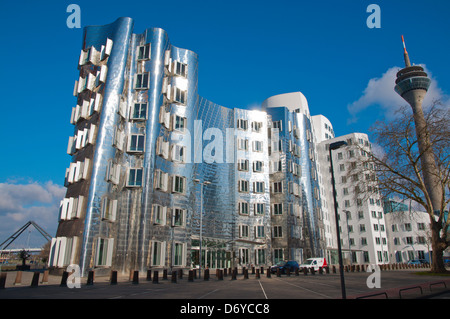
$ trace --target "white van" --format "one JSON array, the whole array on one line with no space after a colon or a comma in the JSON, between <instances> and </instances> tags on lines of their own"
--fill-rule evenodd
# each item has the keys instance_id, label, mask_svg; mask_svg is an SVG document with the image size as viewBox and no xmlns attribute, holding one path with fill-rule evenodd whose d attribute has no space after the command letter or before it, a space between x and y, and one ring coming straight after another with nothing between
<instances>
[{"instance_id":1,"label":"white van","mask_svg":"<svg viewBox=\"0 0 450 319\"><path fill-rule=\"evenodd\" d=\"M299 266L301 270L301 268L314 268L315 272L319 270L319 268L327 267L326 259L324 258L309 258L303 263Z\"/></svg>"}]
</instances>

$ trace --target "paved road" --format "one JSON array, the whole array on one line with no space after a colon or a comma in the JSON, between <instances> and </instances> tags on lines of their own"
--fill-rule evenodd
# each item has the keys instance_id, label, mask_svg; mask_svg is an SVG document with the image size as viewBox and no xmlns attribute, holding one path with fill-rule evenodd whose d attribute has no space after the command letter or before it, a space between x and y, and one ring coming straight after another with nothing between
<instances>
[{"instance_id":1,"label":"paved road","mask_svg":"<svg viewBox=\"0 0 450 319\"><path fill-rule=\"evenodd\" d=\"M231 280L231 276L226 276L223 280L219 280L213 276L207 281L200 279L189 282L186 275L175 283L160 278L157 284L140 277L138 284L134 284L124 277L120 277L117 285L110 285L109 278L105 277L96 278L93 285L88 285L83 280L80 288L74 288L60 287L61 278L50 276L48 283L39 285L30 289L32 273L23 272L21 285L14 285L16 272L8 272L6 288L0 290L0 299L137 299L189 299L193 300L220 299L256 299L265 300L280 299L341 299L341 286L339 274L294 275L278 277L274 274L268 279L264 273L259 279L254 275L250 274L248 280L239 274L236 280ZM379 272L379 288L369 288L367 284L368 279L371 274L366 272L345 273L345 283L347 298L368 298L368 295L379 294L370 298L407 299L434 296L435 293L450 289L450 277L420 276L411 270ZM374 279L371 283L377 283Z\"/></svg>"}]
</instances>

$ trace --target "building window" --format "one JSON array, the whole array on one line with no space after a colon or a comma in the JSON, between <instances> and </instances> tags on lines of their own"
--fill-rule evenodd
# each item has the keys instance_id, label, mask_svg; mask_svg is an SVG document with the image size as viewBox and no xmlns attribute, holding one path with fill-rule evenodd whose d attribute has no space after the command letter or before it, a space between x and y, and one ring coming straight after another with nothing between
<instances>
[{"instance_id":1,"label":"building window","mask_svg":"<svg viewBox=\"0 0 450 319\"><path fill-rule=\"evenodd\" d=\"M272 124L272 128L275 129L279 129L277 130L282 131L282 121L280 120L278 121L273 121Z\"/></svg>"},{"instance_id":2,"label":"building window","mask_svg":"<svg viewBox=\"0 0 450 319\"><path fill-rule=\"evenodd\" d=\"M185 161L185 151L186 147L181 145L174 144L173 146L172 144L172 161L184 163Z\"/></svg>"},{"instance_id":3,"label":"building window","mask_svg":"<svg viewBox=\"0 0 450 319\"><path fill-rule=\"evenodd\" d=\"M151 266L164 266L165 252L165 242L153 241L152 241L150 246L151 248Z\"/></svg>"},{"instance_id":4,"label":"building window","mask_svg":"<svg viewBox=\"0 0 450 319\"><path fill-rule=\"evenodd\" d=\"M173 118L173 129L177 131L184 132L186 128L186 118L176 115L174 115Z\"/></svg>"},{"instance_id":5,"label":"building window","mask_svg":"<svg viewBox=\"0 0 450 319\"><path fill-rule=\"evenodd\" d=\"M249 181L245 180L239 180L238 183L239 188L239 192L248 192L249 190Z\"/></svg>"},{"instance_id":6,"label":"building window","mask_svg":"<svg viewBox=\"0 0 450 319\"><path fill-rule=\"evenodd\" d=\"M248 215L249 213L249 206L248 202L239 202L238 206L239 212L239 214L244 215Z\"/></svg>"},{"instance_id":7,"label":"building window","mask_svg":"<svg viewBox=\"0 0 450 319\"><path fill-rule=\"evenodd\" d=\"M283 203L276 203L272 205L272 214L275 215L282 215L283 211Z\"/></svg>"},{"instance_id":8,"label":"building window","mask_svg":"<svg viewBox=\"0 0 450 319\"><path fill-rule=\"evenodd\" d=\"M239 150L243 150L247 151L248 149L248 140L243 138L238 138L237 143L238 148Z\"/></svg>"},{"instance_id":9,"label":"building window","mask_svg":"<svg viewBox=\"0 0 450 319\"><path fill-rule=\"evenodd\" d=\"M264 213L264 203L255 203L254 206L254 211L255 215L263 215Z\"/></svg>"},{"instance_id":10,"label":"building window","mask_svg":"<svg viewBox=\"0 0 450 319\"><path fill-rule=\"evenodd\" d=\"M185 105L187 101L187 92L186 90L182 90L179 88L175 87L174 90L174 101L179 103Z\"/></svg>"},{"instance_id":11,"label":"building window","mask_svg":"<svg viewBox=\"0 0 450 319\"><path fill-rule=\"evenodd\" d=\"M263 124L262 122L253 122L251 123L252 129L252 130L256 132L260 132Z\"/></svg>"},{"instance_id":12,"label":"building window","mask_svg":"<svg viewBox=\"0 0 450 319\"><path fill-rule=\"evenodd\" d=\"M410 223L405 223L404 225L405 231L411 231L412 229L412 228Z\"/></svg>"},{"instance_id":13,"label":"building window","mask_svg":"<svg viewBox=\"0 0 450 319\"><path fill-rule=\"evenodd\" d=\"M128 172L128 177L127 186L134 187L141 187L142 185L142 178L143 170L138 168L130 168Z\"/></svg>"},{"instance_id":14,"label":"building window","mask_svg":"<svg viewBox=\"0 0 450 319\"><path fill-rule=\"evenodd\" d=\"M97 243L96 266L111 266L113 252L113 248L114 238L98 238Z\"/></svg>"},{"instance_id":15,"label":"building window","mask_svg":"<svg viewBox=\"0 0 450 319\"><path fill-rule=\"evenodd\" d=\"M174 61L173 66L173 74L176 75L181 76L187 78L187 64L182 63L178 61Z\"/></svg>"},{"instance_id":16,"label":"building window","mask_svg":"<svg viewBox=\"0 0 450 319\"><path fill-rule=\"evenodd\" d=\"M263 150L263 142L261 141L253 141L253 151L256 152L262 152Z\"/></svg>"},{"instance_id":17,"label":"building window","mask_svg":"<svg viewBox=\"0 0 450 319\"><path fill-rule=\"evenodd\" d=\"M249 226L247 225L239 225L239 237L242 238L248 238L249 236Z\"/></svg>"},{"instance_id":18,"label":"building window","mask_svg":"<svg viewBox=\"0 0 450 319\"><path fill-rule=\"evenodd\" d=\"M173 260L174 262L174 266L182 266L184 265L185 255L185 244L181 243L174 243L174 256Z\"/></svg>"},{"instance_id":19,"label":"building window","mask_svg":"<svg viewBox=\"0 0 450 319\"><path fill-rule=\"evenodd\" d=\"M175 175L172 179L172 192L179 193L185 193L186 179L186 178L181 176Z\"/></svg>"},{"instance_id":20,"label":"building window","mask_svg":"<svg viewBox=\"0 0 450 319\"><path fill-rule=\"evenodd\" d=\"M254 193L264 193L264 182L254 182L253 185L253 189Z\"/></svg>"},{"instance_id":21,"label":"building window","mask_svg":"<svg viewBox=\"0 0 450 319\"><path fill-rule=\"evenodd\" d=\"M144 151L145 139L145 135L141 134L133 134L132 136L131 134L129 141L128 152L142 152Z\"/></svg>"},{"instance_id":22,"label":"building window","mask_svg":"<svg viewBox=\"0 0 450 319\"><path fill-rule=\"evenodd\" d=\"M237 122L237 128L243 130L247 130L248 126L248 121L243 119L238 119Z\"/></svg>"},{"instance_id":23,"label":"building window","mask_svg":"<svg viewBox=\"0 0 450 319\"><path fill-rule=\"evenodd\" d=\"M138 47L138 60L146 60L150 59L150 42L149 44L143 45Z\"/></svg>"},{"instance_id":24,"label":"building window","mask_svg":"<svg viewBox=\"0 0 450 319\"><path fill-rule=\"evenodd\" d=\"M101 214L103 220L115 221L116 219L117 205L117 200L112 200L106 197L104 197L102 201Z\"/></svg>"},{"instance_id":25,"label":"building window","mask_svg":"<svg viewBox=\"0 0 450 319\"><path fill-rule=\"evenodd\" d=\"M132 115L132 119L135 120L145 120L147 117L147 103L135 103L134 106Z\"/></svg>"},{"instance_id":26,"label":"building window","mask_svg":"<svg viewBox=\"0 0 450 319\"><path fill-rule=\"evenodd\" d=\"M154 204L152 207L153 213L153 223L157 225L165 225L166 223L166 221L167 207L164 207L158 204Z\"/></svg>"},{"instance_id":27,"label":"building window","mask_svg":"<svg viewBox=\"0 0 450 319\"><path fill-rule=\"evenodd\" d=\"M273 253L274 258L274 262L275 264L279 262L284 260L283 251L284 250L280 248L278 249L274 249L274 255Z\"/></svg>"},{"instance_id":28,"label":"building window","mask_svg":"<svg viewBox=\"0 0 450 319\"><path fill-rule=\"evenodd\" d=\"M149 73L147 72L139 74L136 75L135 88L136 89L148 89L149 85Z\"/></svg>"},{"instance_id":29,"label":"building window","mask_svg":"<svg viewBox=\"0 0 450 319\"><path fill-rule=\"evenodd\" d=\"M272 185L272 193L283 193L283 183L281 182L273 182Z\"/></svg>"},{"instance_id":30,"label":"building window","mask_svg":"<svg viewBox=\"0 0 450 319\"><path fill-rule=\"evenodd\" d=\"M258 238L264 238L265 236L265 232L264 227L263 225L259 225L255 227L255 237Z\"/></svg>"},{"instance_id":31,"label":"building window","mask_svg":"<svg viewBox=\"0 0 450 319\"><path fill-rule=\"evenodd\" d=\"M246 159L239 159L238 162L238 170L243 171L248 171L249 161Z\"/></svg>"},{"instance_id":32,"label":"building window","mask_svg":"<svg viewBox=\"0 0 450 319\"><path fill-rule=\"evenodd\" d=\"M264 163L261 161L256 161L254 162L253 163L253 171L256 172L263 172Z\"/></svg>"},{"instance_id":33,"label":"building window","mask_svg":"<svg viewBox=\"0 0 450 319\"><path fill-rule=\"evenodd\" d=\"M266 263L265 250L266 249L256 249L256 264L259 265L264 265Z\"/></svg>"},{"instance_id":34,"label":"building window","mask_svg":"<svg viewBox=\"0 0 450 319\"><path fill-rule=\"evenodd\" d=\"M281 238L283 237L282 230L282 226L273 226L273 238Z\"/></svg>"},{"instance_id":35,"label":"building window","mask_svg":"<svg viewBox=\"0 0 450 319\"><path fill-rule=\"evenodd\" d=\"M245 248L241 248L240 250L239 248L239 256L240 264L248 264L249 262L249 249Z\"/></svg>"},{"instance_id":36,"label":"building window","mask_svg":"<svg viewBox=\"0 0 450 319\"><path fill-rule=\"evenodd\" d=\"M172 217L172 226L176 226L180 227L185 226L185 210L180 208L176 208L172 209L173 216Z\"/></svg>"}]
</instances>

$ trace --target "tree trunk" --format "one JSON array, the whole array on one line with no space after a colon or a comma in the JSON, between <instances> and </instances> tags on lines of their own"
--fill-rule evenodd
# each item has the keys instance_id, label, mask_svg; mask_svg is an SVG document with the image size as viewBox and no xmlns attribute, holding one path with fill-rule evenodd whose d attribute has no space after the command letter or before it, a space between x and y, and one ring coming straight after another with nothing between
<instances>
[{"instance_id":1,"label":"tree trunk","mask_svg":"<svg viewBox=\"0 0 450 319\"><path fill-rule=\"evenodd\" d=\"M443 253L446 247L443 241L440 237L441 225L434 221L431 222L432 242L432 257L431 272L438 273L445 273L446 270L443 259Z\"/></svg>"}]
</instances>

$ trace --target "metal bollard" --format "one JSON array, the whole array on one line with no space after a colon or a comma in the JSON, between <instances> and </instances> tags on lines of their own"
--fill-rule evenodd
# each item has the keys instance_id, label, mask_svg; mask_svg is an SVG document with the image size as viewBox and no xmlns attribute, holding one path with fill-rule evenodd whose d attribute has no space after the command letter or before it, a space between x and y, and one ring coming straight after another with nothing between
<instances>
[{"instance_id":1,"label":"metal bollard","mask_svg":"<svg viewBox=\"0 0 450 319\"><path fill-rule=\"evenodd\" d=\"M47 270L45 270L42 277L41 284L48 283L48 281L49 271Z\"/></svg>"},{"instance_id":2,"label":"metal bollard","mask_svg":"<svg viewBox=\"0 0 450 319\"><path fill-rule=\"evenodd\" d=\"M308 272L308 268L304 267L303 270L304 275L307 276Z\"/></svg>"},{"instance_id":3,"label":"metal bollard","mask_svg":"<svg viewBox=\"0 0 450 319\"><path fill-rule=\"evenodd\" d=\"M69 275L67 271L64 271L62 275L60 286L61 287L66 287L67 285L67 280Z\"/></svg>"},{"instance_id":4,"label":"metal bollard","mask_svg":"<svg viewBox=\"0 0 450 319\"><path fill-rule=\"evenodd\" d=\"M133 274L133 279L132 283L135 284L139 284L139 271L137 270L135 270Z\"/></svg>"},{"instance_id":5,"label":"metal bollard","mask_svg":"<svg viewBox=\"0 0 450 319\"><path fill-rule=\"evenodd\" d=\"M277 277L281 277L281 272L279 268L277 268L276 275L277 273Z\"/></svg>"},{"instance_id":6,"label":"metal bollard","mask_svg":"<svg viewBox=\"0 0 450 319\"><path fill-rule=\"evenodd\" d=\"M183 279L183 269L179 269L178 272L178 277L179 279Z\"/></svg>"},{"instance_id":7,"label":"metal bollard","mask_svg":"<svg viewBox=\"0 0 450 319\"><path fill-rule=\"evenodd\" d=\"M260 277L260 270L258 269L256 269L256 274L255 278L259 279Z\"/></svg>"},{"instance_id":8,"label":"metal bollard","mask_svg":"<svg viewBox=\"0 0 450 319\"><path fill-rule=\"evenodd\" d=\"M146 280L149 281L153 280L152 279L152 272L149 268L147 271L147 273Z\"/></svg>"},{"instance_id":9,"label":"metal bollard","mask_svg":"<svg viewBox=\"0 0 450 319\"><path fill-rule=\"evenodd\" d=\"M267 278L271 278L271 273L270 266L267 270L267 275L266 276Z\"/></svg>"},{"instance_id":10,"label":"metal bollard","mask_svg":"<svg viewBox=\"0 0 450 319\"><path fill-rule=\"evenodd\" d=\"M209 281L210 276L209 274L209 270L208 268L204 270L204 279L205 281Z\"/></svg>"},{"instance_id":11,"label":"metal bollard","mask_svg":"<svg viewBox=\"0 0 450 319\"><path fill-rule=\"evenodd\" d=\"M116 285L117 283L117 271L111 271L110 280L110 285Z\"/></svg>"},{"instance_id":12,"label":"metal bollard","mask_svg":"<svg viewBox=\"0 0 450 319\"><path fill-rule=\"evenodd\" d=\"M87 285L93 285L94 283L94 270L93 272L92 270L88 272Z\"/></svg>"},{"instance_id":13,"label":"metal bollard","mask_svg":"<svg viewBox=\"0 0 450 319\"><path fill-rule=\"evenodd\" d=\"M36 287L38 286L39 278L40 273L38 272L34 272L31 284L30 288L31 287Z\"/></svg>"},{"instance_id":14,"label":"metal bollard","mask_svg":"<svg viewBox=\"0 0 450 319\"><path fill-rule=\"evenodd\" d=\"M248 273L248 269L244 268L244 279L248 279L249 278Z\"/></svg>"},{"instance_id":15,"label":"metal bollard","mask_svg":"<svg viewBox=\"0 0 450 319\"><path fill-rule=\"evenodd\" d=\"M159 276L158 278L159 274L158 271L155 270L153 274L153 281L151 281L155 284L158 284L159 282Z\"/></svg>"},{"instance_id":16,"label":"metal bollard","mask_svg":"<svg viewBox=\"0 0 450 319\"><path fill-rule=\"evenodd\" d=\"M194 270L189 270L188 277L188 282L193 282L194 280Z\"/></svg>"},{"instance_id":17,"label":"metal bollard","mask_svg":"<svg viewBox=\"0 0 450 319\"><path fill-rule=\"evenodd\" d=\"M168 279L167 274L167 269L163 269L163 278L161 279L166 280Z\"/></svg>"},{"instance_id":18,"label":"metal bollard","mask_svg":"<svg viewBox=\"0 0 450 319\"><path fill-rule=\"evenodd\" d=\"M221 269L219 269L218 276L218 280L223 280L223 270Z\"/></svg>"},{"instance_id":19,"label":"metal bollard","mask_svg":"<svg viewBox=\"0 0 450 319\"><path fill-rule=\"evenodd\" d=\"M6 273L0 273L0 289L4 289L5 288L7 275Z\"/></svg>"},{"instance_id":20,"label":"metal bollard","mask_svg":"<svg viewBox=\"0 0 450 319\"><path fill-rule=\"evenodd\" d=\"M263 276L264 272L264 268L262 265L260 268L260 272Z\"/></svg>"},{"instance_id":21,"label":"metal bollard","mask_svg":"<svg viewBox=\"0 0 450 319\"><path fill-rule=\"evenodd\" d=\"M235 269L237 268L233 269L232 273L231 276L232 274L231 280L236 280L237 278L236 279L237 275L237 269Z\"/></svg>"}]
</instances>

